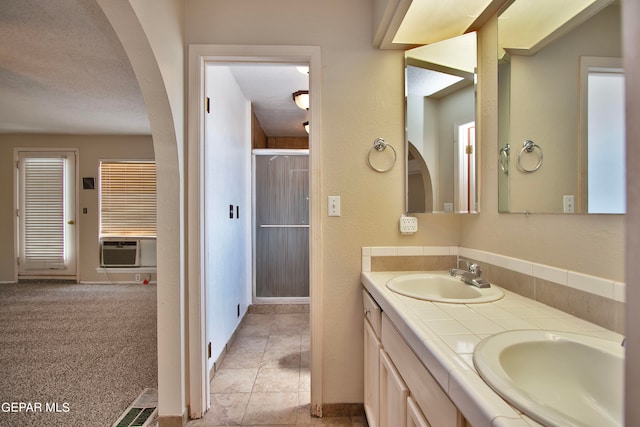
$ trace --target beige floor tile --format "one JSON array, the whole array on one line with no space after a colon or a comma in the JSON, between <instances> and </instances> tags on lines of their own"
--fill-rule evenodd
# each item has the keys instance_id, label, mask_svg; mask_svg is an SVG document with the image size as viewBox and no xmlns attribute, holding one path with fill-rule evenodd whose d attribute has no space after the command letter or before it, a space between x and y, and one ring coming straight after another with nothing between
<instances>
[{"instance_id":1,"label":"beige floor tile","mask_svg":"<svg viewBox=\"0 0 640 427\"><path fill-rule=\"evenodd\" d=\"M301 368L301 355L299 350L291 348L276 348L272 349L269 349L264 352L260 366L262 368L282 368L284 369Z\"/></svg>"},{"instance_id":2,"label":"beige floor tile","mask_svg":"<svg viewBox=\"0 0 640 427\"><path fill-rule=\"evenodd\" d=\"M201 422L193 425L189 424L189 427L208 426L224 426L241 425L250 397L250 393L232 393L228 394L211 394L211 407Z\"/></svg>"},{"instance_id":3,"label":"beige floor tile","mask_svg":"<svg viewBox=\"0 0 640 427\"><path fill-rule=\"evenodd\" d=\"M260 352L264 352L269 337L242 336L238 336L233 342L230 349L230 352L237 351Z\"/></svg>"},{"instance_id":4,"label":"beige floor tile","mask_svg":"<svg viewBox=\"0 0 640 427\"><path fill-rule=\"evenodd\" d=\"M262 352L257 352L245 351L241 349L235 349L227 354L223 360L220 368L234 369L245 368L256 368L261 366L264 353Z\"/></svg>"},{"instance_id":5,"label":"beige floor tile","mask_svg":"<svg viewBox=\"0 0 640 427\"><path fill-rule=\"evenodd\" d=\"M299 352L301 347L301 335L277 335L271 334L268 339L266 346L266 350L277 349L293 349Z\"/></svg>"},{"instance_id":6,"label":"beige floor tile","mask_svg":"<svg viewBox=\"0 0 640 427\"><path fill-rule=\"evenodd\" d=\"M258 368L248 368L246 369L220 369L215 375L211 382L211 393L247 393L251 392L258 372Z\"/></svg>"},{"instance_id":7,"label":"beige floor tile","mask_svg":"<svg viewBox=\"0 0 640 427\"><path fill-rule=\"evenodd\" d=\"M299 386L299 369L283 369L261 368L256 378L253 390L254 392L294 392L297 394Z\"/></svg>"},{"instance_id":8,"label":"beige floor tile","mask_svg":"<svg viewBox=\"0 0 640 427\"><path fill-rule=\"evenodd\" d=\"M272 393L262 393L254 392L251 395L243 421L243 425L288 424L295 424L297 419L298 393L284 393L280 392Z\"/></svg>"}]
</instances>

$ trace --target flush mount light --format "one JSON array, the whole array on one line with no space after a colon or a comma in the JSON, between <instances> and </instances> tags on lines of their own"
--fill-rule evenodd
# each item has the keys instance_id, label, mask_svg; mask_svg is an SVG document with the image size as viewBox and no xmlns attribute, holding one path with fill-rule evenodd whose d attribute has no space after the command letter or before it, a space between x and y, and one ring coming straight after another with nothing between
<instances>
[{"instance_id":1,"label":"flush mount light","mask_svg":"<svg viewBox=\"0 0 640 427\"><path fill-rule=\"evenodd\" d=\"M303 127L304 127L306 132L307 132L308 135L309 133L309 121L307 121L303 123Z\"/></svg>"},{"instance_id":2,"label":"flush mount light","mask_svg":"<svg viewBox=\"0 0 640 427\"><path fill-rule=\"evenodd\" d=\"M292 95L294 101L298 107L304 110L308 110L309 108L309 91L307 90L301 90L294 92Z\"/></svg>"}]
</instances>

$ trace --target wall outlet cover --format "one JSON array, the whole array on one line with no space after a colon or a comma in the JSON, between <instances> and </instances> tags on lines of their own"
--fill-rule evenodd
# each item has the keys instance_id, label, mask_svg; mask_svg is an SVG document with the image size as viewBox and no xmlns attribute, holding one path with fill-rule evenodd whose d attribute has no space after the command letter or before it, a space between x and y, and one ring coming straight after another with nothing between
<instances>
[{"instance_id":1,"label":"wall outlet cover","mask_svg":"<svg viewBox=\"0 0 640 427\"><path fill-rule=\"evenodd\" d=\"M418 232L418 222L416 217L412 217L403 215L400 219L400 232L403 234L412 234Z\"/></svg>"}]
</instances>

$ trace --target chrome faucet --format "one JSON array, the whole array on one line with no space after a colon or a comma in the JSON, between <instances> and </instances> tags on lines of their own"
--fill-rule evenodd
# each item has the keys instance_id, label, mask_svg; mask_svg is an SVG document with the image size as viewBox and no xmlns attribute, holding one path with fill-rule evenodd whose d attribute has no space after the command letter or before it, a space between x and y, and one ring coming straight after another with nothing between
<instances>
[{"instance_id":1,"label":"chrome faucet","mask_svg":"<svg viewBox=\"0 0 640 427\"><path fill-rule=\"evenodd\" d=\"M464 283L480 288L486 288L490 287L490 283L482 278L481 277L482 272L478 264L471 261L463 258L458 258L458 267L461 261L466 263L467 270L456 268L452 268L448 270L451 276L455 277L459 275Z\"/></svg>"}]
</instances>

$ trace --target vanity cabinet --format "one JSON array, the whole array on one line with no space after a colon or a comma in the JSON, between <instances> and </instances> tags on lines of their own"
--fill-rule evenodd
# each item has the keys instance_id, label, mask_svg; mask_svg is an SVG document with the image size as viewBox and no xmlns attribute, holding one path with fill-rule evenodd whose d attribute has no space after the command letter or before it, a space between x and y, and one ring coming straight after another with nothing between
<instances>
[{"instance_id":1,"label":"vanity cabinet","mask_svg":"<svg viewBox=\"0 0 640 427\"><path fill-rule=\"evenodd\" d=\"M380 339L381 323L381 310L367 292L363 292L365 322L364 320L364 352L365 356L364 361L364 407L368 422L369 427L379 427L379 401L380 373L380 354L382 347Z\"/></svg>"},{"instance_id":2,"label":"vanity cabinet","mask_svg":"<svg viewBox=\"0 0 640 427\"><path fill-rule=\"evenodd\" d=\"M405 341L386 314L382 312L370 295L365 290L364 294L365 318L365 380L364 404L368 422L371 427L395 427L399 426L416 427L470 427L462 415L443 390ZM379 333L373 325L379 319ZM376 370L376 359L379 365Z\"/></svg>"},{"instance_id":3,"label":"vanity cabinet","mask_svg":"<svg viewBox=\"0 0 640 427\"><path fill-rule=\"evenodd\" d=\"M380 352L380 369L379 374L380 378L379 391L379 427L386 427L405 426L407 421L407 406L406 402L409 395L409 390L402 378L391 361L387 353L382 350Z\"/></svg>"},{"instance_id":4,"label":"vanity cabinet","mask_svg":"<svg viewBox=\"0 0 640 427\"><path fill-rule=\"evenodd\" d=\"M426 419L417 405L414 399L410 395L407 399L407 421L406 426L409 427L431 427L431 426Z\"/></svg>"}]
</instances>

